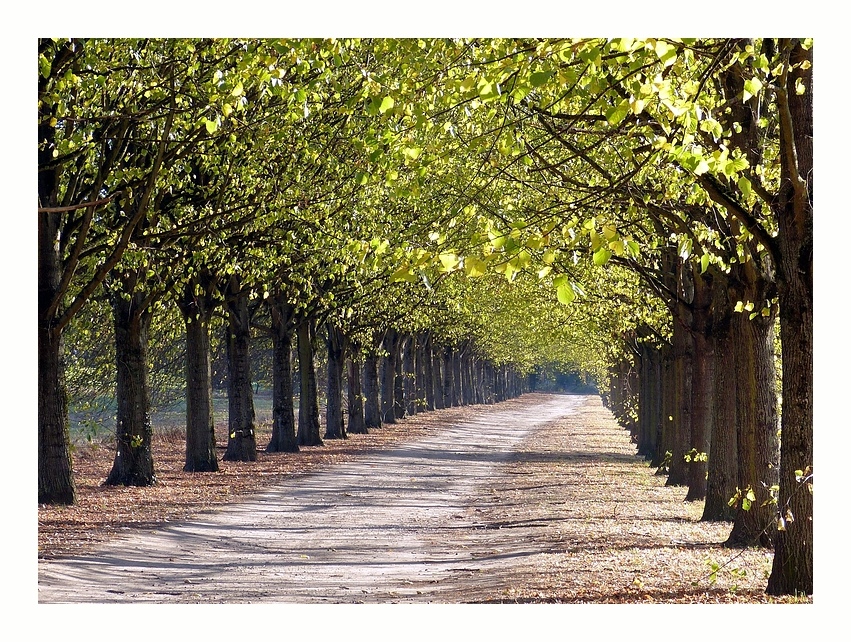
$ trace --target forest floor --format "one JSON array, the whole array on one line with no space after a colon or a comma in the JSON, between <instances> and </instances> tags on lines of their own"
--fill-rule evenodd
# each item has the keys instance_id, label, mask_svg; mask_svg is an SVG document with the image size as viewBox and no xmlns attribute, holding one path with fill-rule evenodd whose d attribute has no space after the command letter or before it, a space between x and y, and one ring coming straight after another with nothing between
<instances>
[{"instance_id":1,"label":"forest floor","mask_svg":"<svg viewBox=\"0 0 851 642\"><path fill-rule=\"evenodd\" d=\"M702 502L684 503L685 488L668 487L636 453L634 445L596 396L530 394L492 406L474 406L423 413L371 432L303 449L299 454L265 454L269 424L259 426L257 463L222 463L220 473L183 474L183 435L173 431L155 433L154 454L159 483L149 488L102 487L114 455L108 447L78 446L73 454L79 504L67 507L38 507L39 602L258 603L725 603L812 602L812 598L770 598L763 593L773 557L769 550L722 548L731 524L700 522Z\"/></svg>"}]
</instances>

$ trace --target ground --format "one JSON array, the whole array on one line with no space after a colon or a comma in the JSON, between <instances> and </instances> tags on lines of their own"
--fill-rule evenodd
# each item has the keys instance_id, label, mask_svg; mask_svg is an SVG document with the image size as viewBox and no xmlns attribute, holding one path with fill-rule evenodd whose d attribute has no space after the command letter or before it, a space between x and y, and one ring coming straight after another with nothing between
<instances>
[{"instance_id":1,"label":"ground","mask_svg":"<svg viewBox=\"0 0 851 642\"><path fill-rule=\"evenodd\" d=\"M259 454L257 463L222 463L221 473L183 474L183 443L179 432L158 433L153 446L159 484L149 488L109 488L100 486L112 462L109 448L78 447L74 455L80 503L69 508L39 506L39 602L246 602L619 603L736 603L812 601L792 598L770 599L762 593L771 564L770 550L722 548L731 524L699 522L703 504L683 502L686 489L668 487L636 453L629 438L595 396L529 394L494 406L472 406L420 414L363 435L354 435L294 454ZM269 424L260 424L258 445L268 442Z\"/></svg>"}]
</instances>

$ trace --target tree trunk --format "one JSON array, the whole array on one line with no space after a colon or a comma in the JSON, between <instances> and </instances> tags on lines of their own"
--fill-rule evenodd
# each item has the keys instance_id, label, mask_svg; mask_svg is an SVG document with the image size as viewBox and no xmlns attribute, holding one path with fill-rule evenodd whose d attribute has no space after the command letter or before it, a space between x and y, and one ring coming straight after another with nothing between
<instances>
[{"instance_id":1,"label":"tree trunk","mask_svg":"<svg viewBox=\"0 0 851 642\"><path fill-rule=\"evenodd\" d=\"M297 440L299 446L319 446L323 445L320 433L320 417L317 386L313 356L313 343L314 333L311 319L304 319L297 328L298 357L300 380L299 411Z\"/></svg>"},{"instance_id":2,"label":"tree trunk","mask_svg":"<svg viewBox=\"0 0 851 642\"><path fill-rule=\"evenodd\" d=\"M695 291L691 326L694 350L692 388L692 416L690 450L692 456L688 468L688 491L685 501L703 501L706 496L709 454L713 420L714 380L714 344L711 311L714 281L709 273L702 275L693 267L693 280Z\"/></svg>"},{"instance_id":3,"label":"tree trunk","mask_svg":"<svg viewBox=\"0 0 851 642\"><path fill-rule=\"evenodd\" d=\"M374 355L369 355L364 359L363 376L363 391L365 399L364 412L364 421L366 429L375 428L380 428L382 424L381 409L381 403L379 379L379 357Z\"/></svg>"},{"instance_id":4,"label":"tree trunk","mask_svg":"<svg viewBox=\"0 0 851 642\"><path fill-rule=\"evenodd\" d=\"M416 412L423 412L427 410L426 389L426 369L425 365L426 357L426 336L423 334L416 336L415 368L415 388Z\"/></svg>"},{"instance_id":5,"label":"tree trunk","mask_svg":"<svg viewBox=\"0 0 851 642\"><path fill-rule=\"evenodd\" d=\"M69 505L76 502L76 490L72 473L72 469L62 333L55 325L54 316L48 316L48 311L57 294L60 280L60 268L59 245L57 239L60 214L38 213L38 451L38 503ZM42 188L40 184L39 191L41 197Z\"/></svg>"},{"instance_id":6,"label":"tree trunk","mask_svg":"<svg viewBox=\"0 0 851 642\"><path fill-rule=\"evenodd\" d=\"M347 360L347 366L348 392L347 396L349 421L348 432L355 434L367 434L368 430L365 419L361 376L362 368L360 361L360 346L352 344L350 356Z\"/></svg>"},{"instance_id":7,"label":"tree trunk","mask_svg":"<svg viewBox=\"0 0 851 642\"><path fill-rule=\"evenodd\" d=\"M453 381L452 390L452 406L463 406L463 389L462 376L461 353L461 347L452 350L452 356Z\"/></svg>"},{"instance_id":8,"label":"tree trunk","mask_svg":"<svg viewBox=\"0 0 851 642\"><path fill-rule=\"evenodd\" d=\"M726 546L772 546L772 537L766 529L773 524L774 507L767 505L771 498L767 489L777 482L778 453L777 448L777 413L774 356L774 328L777 311L773 311L767 318L759 314L751 321L748 313L736 314L733 322L736 366L736 399L738 470L738 487L745 498L749 491L753 493L753 501L738 501L734 524ZM749 288L740 300L764 301Z\"/></svg>"},{"instance_id":9,"label":"tree trunk","mask_svg":"<svg viewBox=\"0 0 851 642\"><path fill-rule=\"evenodd\" d=\"M812 48L805 51L797 40L781 41L781 50L789 51L790 63L800 65L789 73L784 91L778 93L781 116L789 115L787 126L781 126L780 143L782 161L780 194L773 206L779 225L778 243L780 251L778 271L783 376L782 381L783 402L779 494L779 511L784 529L775 529L775 554L766 592L775 595L813 592L813 499L810 488L813 463L813 95ZM799 81L807 90L799 95L794 88ZM810 67L800 67L806 61Z\"/></svg>"},{"instance_id":10,"label":"tree trunk","mask_svg":"<svg viewBox=\"0 0 851 642\"><path fill-rule=\"evenodd\" d=\"M716 288L714 332L715 350L714 377L714 416L708 466L707 493L702 517L702 521L733 521L736 510L729 505L729 500L734 496L737 485L737 476L736 414L735 346L732 340L732 308L726 296L726 287Z\"/></svg>"},{"instance_id":11,"label":"tree trunk","mask_svg":"<svg viewBox=\"0 0 851 642\"><path fill-rule=\"evenodd\" d=\"M405 373L403 355L404 337L400 335L394 345L394 354L393 358L394 370L393 399L393 408L394 416L397 420L406 417L405 390Z\"/></svg>"},{"instance_id":12,"label":"tree trunk","mask_svg":"<svg viewBox=\"0 0 851 642\"><path fill-rule=\"evenodd\" d=\"M395 391L397 347L399 336L395 330L391 329L385 334L383 345L384 354L381 359L381 402L382 422L389 424L396 423L396 415L394 407Z\"/></svg>"},{"instance_id":13,"label":"tree trunk","mask_svg":"<svg viewBox=\"0 0 851 642\"><path fill-rule=\"evenodd\" d=\"M150 486L156 482L151 444L152 432L150 413L150 390L148 382L148 332L151 320L150 309L145 305L143 292L133 291L138 274L124 274L117 277L122 289L112 295L112 306L114 319L117 374L116 387L116 454L112 469L104 483L105 485Z\"/></svg>"},{"instance_id":14,"label":"tree trunk","mask_svg":"<svg viewBox=\"0 0 851 642\"><path fill-rule=\"evenodd\" d=\"M416 399L417 395L416 386L416 338L411 335L406 337L403 343L403 380L405 411L407 416L414 416L417 412L417 406Z\"/></svg>"},{"instance_id":15,"label":"tree trunk","mask_svg":"<svg viewBox=\"0 0 851 642\"><path fill-rule=\"evenodd\" d=\"M213 280L207 273L200 278L191 280L185 287L184 294L179 306L183 315L186 329L186 446L184 472L215 472L219 470L216 449L211 369L210 324L214 310L212 296Z\"/></svg>"},{"instance_id":16,"label":"tree trunk","mask_svg":"<svg viewBox=\"0 0 851 642\"><path fill-rule=\"evenodd\" d=\"M326 342L328 359L327 370L327 392L326 425L325 439L346 439L346 433L343 412L343 405L342 398L345 342L342 331L329 322L326 326Z\"/></svg>"},{"instance_id":17,"label":"tree trunk","mask_svg":"<svg viewBox=\"0 0 851 642\"><path fill-rule=\"evenodd\" d=\"M248 291L242 289L239 280L236 276L232 276L228 286L227 307L228 311L227 340L228 378L228 441L223 461L256 461L257 455L255 432L255 414L253 400L253 389L251 381L249 349L250 339L250 317L248 307Z\"/></svg>"},{"instance_id":18,"label":"tree trunk","mask_svg":"<svg viewBox=\"0 0 851 642\"><path fill-rule=\"evenodd\" d=\"M279 294L266 301L270 311L273 348L272 363L273 384L272 389L272 412L273 418L271 439L266 448L266 453L289 452L299 452L294 413L294 394L292 366L294 307Z\"/></svg>"},{"instance_id":19,"label":"tree trunk","mask_svg":"<svg viewBox=\"0 0 851 642\"><path fill-rule=\"evenodd\" d=\"M423 372L423 386L425 393L425 403L426 410L431 411L436 410L434 380L435 380L434 371L434 363L431 334L427 333L423 342L422 356Z\"/></svg>"},{"instance_id":20,"label":"tree trunk","mask_svg":"<svg viewBox=\"0 0 851 642\"><path fill-rule=\"evenodd\" d=\"M443 409L446 407L444 401L444 385L443 350L438 346L436 348L432 342L432 387L434 395L434 405L435 409Z\"/></svg>"},{"instance_id":21,"label":"tree trunk","mask_svg":"<svg viewBox=\"0 0 851 642\"><path fill-rule=\"evenodd\" d=\"M692 381L693 341L687 330L683 326L683 322L675 318L673 325L674 361L674 373L673 377L674 391L674 410L672 432L672 453L669 473L666 486L683 486L688 484L688 473L685 456L690 447L691 435L692 401Z\"/></svg>"},{"instance_id":22,"label":"tree trunk","mask_svg":"<svg viewBox=\"0 0 851 642\"><path fill-rule=\"evenodd\" d=\"M442 388L443 404L444 408L449 408L453 406L454 371L452 367L452 349L449 347L444 347L443 352L442 372L443 376Z\"/></svg>"}]
</instances>

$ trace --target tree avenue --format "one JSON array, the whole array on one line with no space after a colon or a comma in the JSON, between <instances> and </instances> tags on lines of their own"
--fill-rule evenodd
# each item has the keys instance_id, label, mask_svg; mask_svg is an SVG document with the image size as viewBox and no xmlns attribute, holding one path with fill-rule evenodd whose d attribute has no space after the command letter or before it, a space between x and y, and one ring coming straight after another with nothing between
<instances>
[{"instance_id":1,"label":"tree avenue","mask_svg":"<svg viewBox=\"0 0 851 642\"><path fill-rule=\"evenodd\" d=\"M260 447L271 453L294 453L433 409L500 401L565 379L598 391L646 460L690 501L704 501L703 520L730 521L729 547L764 546L775 551L768 594L813 594L812 329L812 41L808 39L673 39L205 40L44 39L39 41L39 442L39 504L75 503L68 407L106 390L115 407L115 462L105 484L156 484L156 465L151 452L152 375L173 382L186 401L186 472L217 472L213 369L217 349L227 362L228 432L224 460L253 462ZM257 444L253 395L264 375L273 400L271 442ZM178 366L164 366L166 345L149 337L166 335L184 346ZM109 352L97 351L104 334L113 338Z\"/></svg>"}]
</instances>

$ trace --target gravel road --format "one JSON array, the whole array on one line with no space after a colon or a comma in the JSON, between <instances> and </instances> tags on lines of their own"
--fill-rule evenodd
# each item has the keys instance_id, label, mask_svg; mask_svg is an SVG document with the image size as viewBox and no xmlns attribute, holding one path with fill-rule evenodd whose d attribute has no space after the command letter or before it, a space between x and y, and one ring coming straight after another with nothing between
<instances>
[{"instance_id":1,"label":"gravel road","mask_svg":"<svg viewBox=\"0 0 851 642\"><path fill-rule=\"evenodd\" d=\"M508 480L504 464L518 445L537 429L577 411L589 398L580 396L530 395L526 402L484 406L470 419L393 450L367 456L298 478L245 501L157 530L136 532L110 542L90 555L38 562L38 603L118 602L133 603L401 603L458 602L475 595L476 585L510 572L511 565L534 553L534 543L524 539L522 530L513 531L513 543L495 542L493 525L482 522L480 506L487 506L489 494Z\"/></svg>"}]
</instances>

